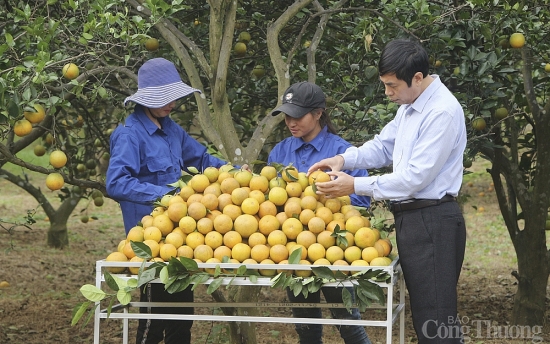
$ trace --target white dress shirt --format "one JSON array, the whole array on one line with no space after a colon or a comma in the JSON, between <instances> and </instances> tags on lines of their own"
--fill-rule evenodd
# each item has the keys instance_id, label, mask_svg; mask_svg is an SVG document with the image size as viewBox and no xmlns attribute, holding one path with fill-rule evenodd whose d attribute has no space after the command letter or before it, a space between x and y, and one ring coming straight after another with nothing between
<instances>
[{"instance_id":1,"label":"white dress shirt","mask_svg":"<svg viewBox=\"0 0 550 344\"><path fill-rule=\"evenodd\" d=\"M360 147L350 147L342 155L344 159L344 169L370 169L393 165L393 173L378 176L356 177L354 184L356 194L370 196L377 200L438 199L448 194L456 197L462 184L463 166L463 154L466 144L466 130L463 110L459 102L443 83L437 75L431 75L435 79L412 104L401 105L394 119L384 127L380 133Z\"/></svg>"}]
</instances>

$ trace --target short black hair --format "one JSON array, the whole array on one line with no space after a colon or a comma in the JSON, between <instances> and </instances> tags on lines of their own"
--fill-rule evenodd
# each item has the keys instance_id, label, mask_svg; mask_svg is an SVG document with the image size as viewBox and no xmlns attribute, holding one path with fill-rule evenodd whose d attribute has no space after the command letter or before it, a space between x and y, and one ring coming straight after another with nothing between
<instances>
[{"instance_id":1,"label":"short black hair","mask_svg":"<svg viewBox=\"0 0 550 344\"><path fill-rule=\"evenodd\" d=\"M390 41L384 48L381 54L378 67L380 76L395 74L396 78L405 81L410 88L413 76L418 72L422 72L424 78L428 76L429 68L429 61L427 52L419 42L403 39L395 39L397 40Z\"/></svg>"}]
</instances>

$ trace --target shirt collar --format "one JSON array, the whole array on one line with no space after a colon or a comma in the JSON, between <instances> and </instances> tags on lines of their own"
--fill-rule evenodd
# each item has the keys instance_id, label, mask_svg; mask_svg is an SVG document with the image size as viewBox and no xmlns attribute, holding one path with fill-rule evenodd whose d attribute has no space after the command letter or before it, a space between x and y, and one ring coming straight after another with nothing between
<instances>
[{"instance_id":1,"label":"shirt collar","mask_svg":"<svg viewBox=\"0 0 550 344\"><path fill-rule=\"evenodd\" d=\"M410 106L417 112L421 113L428 102L434 93L438 90L442 83L438 75L434 74L430 75L434 80L430 84L418 97Z\"/></svg>"},{"instance_id":2,"label":"shirt collar","mask_svg":"<svg viewBox=\"0 0 550 344\"><path fill-rule=\"evenodd\" d=\"M317 151L321 150L325 141L326 141L325 138L328 134L328 129L326 125L325 127L323 127L319 133L314 139L309 142L305 142L302 138L299 138L291 137L291 147L292 151L295 151L308 144L313 146Z\"/></svg>"},{"instance_id":3,"label":"shirt collar","mask_svg":"<svg viewBox=\"0 0 550 344\"><path fill-rule=\"evenodd\" d=\"M136 106L134 112L136 119L142 124L149 135L153 135L157 130L160 130L149 118L145 112L144 108L141 106ZM165 118L158 118L160 124L164 127Z\"/></svg>"}]
</instances>

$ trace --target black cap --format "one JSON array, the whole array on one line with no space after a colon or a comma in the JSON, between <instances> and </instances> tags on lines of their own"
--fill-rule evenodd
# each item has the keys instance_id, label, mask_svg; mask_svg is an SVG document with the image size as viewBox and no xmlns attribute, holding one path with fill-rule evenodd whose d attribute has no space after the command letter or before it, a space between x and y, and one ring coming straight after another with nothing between
<instances>
[{"instance_id":1,"label":"black cap","mask_svg":"<svg viewBox=\"0 0 550 344\"><path fill-rule=\"evenodd\" d=\"M300 118L315 109L320 108L326 109L325 96L320 87L312 83L304 81L291 85L284 93L281 105L270 113L274 116L282 112L294 118Z\"/></svg>"}]
</instances>

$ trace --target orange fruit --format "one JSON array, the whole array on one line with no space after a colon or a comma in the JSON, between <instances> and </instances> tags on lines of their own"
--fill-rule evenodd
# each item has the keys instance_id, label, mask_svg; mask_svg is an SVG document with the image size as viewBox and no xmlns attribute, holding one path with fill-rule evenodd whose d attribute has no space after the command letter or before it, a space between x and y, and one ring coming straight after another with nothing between
<instances>
[{"instance_id":1,"label":"orange fruit","mask_svg":"<svg viewBox=\"0 0 550 344\"><path fill-rule=\"evenodd\" d=\"M133 263L135 262L139 262L139 263L143 262L144 259L137 256L134 256L128 261ZM139 267L130 267L128 268L131 274L136 275L139 273Z\"/></svg>"},{"instance_id":2,"label":"orange fruit","mask_svg":"<svg viewBox=\"0 0 550 344\"><path fill-rule=\"evenodd\" d=\"M296 238L296 243L303 246L307 249L310 245L317 242L317 238L315 234L309 231L305 230L305 231L300 232Z\"/></svg>"},{"instance_id":3,"label":"orange fruit","mask_svg":"<svg viewBox=\"0 0 550 344\"><path fill-rule=\"evenodd\" d=\"M158 242L154 240L148 239L146 240L144 240L143 243L147 245L150 248L152 257L157 257L159 256L160 246Z\"/></svg>"},{"instance_id":4,"label":"orange fruit","mask_svg":"<svg viewBox=\"0 0 550 344\"><path fill-rule=\"evenodd\" d=\"M203 192L206 188L206 187L210 185L210 181L208 177L206 175L202 174L197 174L193 176L189 182L189 184L193 189L194 191L199 193Z\"/></svg>"},{"instance_id":5,"label":"orange fruit","mask_svg":"<svg viewBox=\"0 0 550 344\"><path fill-rule=\"evenodd\" d=\"M286 236L282 230L275 230L270 233L269 234L267 238L268 243L271 247L277 244L287 245L286 244L288 240Z\"/></svg>"},{"instance_id":6,"label":"orange fruit","mask_svg":"<svg viewBox=\"0 0 550 344\"><path fill-rule=\"evenodd\" d=\"M288 200L284 205L284 211L288 218L290 218L294 216L299 216L301 213L302 209L300 205L300 202L296 200L294 201Z\"/></svg>"},{"instance_id":7,"label":"orange fruit","mask_svg":"<svg viewBox=\"0 0 550 344\"><path fill-rule=\"evenodd\" d=\"M222 193L222 194L218 196L218 208L221 212L228 204L233 204L231 194Z\"/></svg>"},{"instance_id":8,"label":"orange fruit","mask_svg":"<svg viewBox=\"0 0 550 344\"><path fill-rule=\"evenodd\" d=\"M292 240L296 239L299 233L303 231L303 225L300 221L299 219L292 217L287 218L282 225L282 231L286 236L288 239Z\"/></svg>"},{"instance_id":9,"label":"orange fruit","mask_svg":"<svg viewBox=\"0 0 550 344\"><path fill-rule=\"evenodd\" d=\"M378 250L374 247L367 247L362 250L362 254L361 255L362 259L369 263L375 258L379 257L379 255Z\"/></svg>"},{"instance_id":10,"label":"orange fruit","mask_svg":"<svg viewBox=\"0 0 550 344\"><path fill-rule=\"evenodd\" d=\"M222 234L224 234L232 230L233 226L233 220L229 215L225 214L221 214L214 219L213 223L214 229L218 232Z\"/></svg>"},{"instance_id":11,"label":"orange fruit","mask_svg":"<svg viewBox=\"0 0 550 344\"><path fill-rule=\"evenodd\" d=\"M267 192L269 188L269 181L266 176L259 175L255 175L250 179L249 186L251 190L257 190L262 192L263 193Z\"/></svg>"},{"instance_id":12,"label":"orange fruit","mask_svg":"<svg viewBox=\"0 0 550 344\"><path fill-rule=\"evenodd\" d=\"M232 247L231 252L231 257L241 262L251 257L251 249L247 244L241 243L237 243Z\"/></svg>"},{"instance_id":13,"label":"orange fruit","mask_svg":"<svg viewBox=\"0 0 550 344\"><path fill-rule=\"evenodd\" d=\"M229 231L223 235L223 244L229 248L232 249L237 243L241 243L242 241L242 237L238 232L234 231Z\"/></svg>"},{"instance_id":14,"label":"orange fruit","mask_svg":"<svg viewBox=\"0 0 550 344\"><path fill-rule=\"evenodd\" d=\"M67 161L67 157L65 153L64 152L59 150L56 150L50 153L49 160L50 164L55 168L61 168L66 165Z\"/></svg>"},{"instance_id":15,"label":"orange fruit","mask_svg":"<svg viewBox=\"0 0 550 344\"><path fill-rule=\"evenodd\" d=\"M33 124L41 122L45 117L45 111L41 104L36 103L33 106L36 111L34 112L30 111L26 111L24 112L24 116L29 122Z\"/></svg>"},{"instance_id":16,"label":"orange fruit","mask_svg":"<svg viewBox=\"0 0 550 344\"><path fill-rule=\"evenodd\" d=\"M288 195L285 189L281 187L274 187L270 189L268 197L269 201L273 202L275 205L280 206L284 205L288 198Z\"/></svg>"},{"instance_id":17,"label":"orange fruit","mask_svg":"<svg viewBox=\"0 0 550 344\"><path fill-rule=\"evenodd\" d=\"M165 243L165 244L161 246L159 251L159 255L163 260L168 261L173 257L175 258L177 255L177 249L173 246L175 245Z\"/></svg>"},{"instance_id":18,"label":"orange fruit","mask_svg":"<svg viewBox=\"0 0 550 344\"><path fill-rule=\"evenodd\" d=\"M509 42L511 47L514 48L522 48L525 44L525 36L521 33L513 33L510 37Z\"/></svg>"},{"instance_id":19,"label":"orange fruit","mask_svg":"<svg viewBox=\"0 0 550 344\"><path fill-rule=\"evenodd\" d=\"M186 239L185 244L194 250L197 246L204 244L205 239L203 234L199 232L192 232L187 235Z\"/></svg>"},{"instance_id":20,"label":"orange fruit","mask_svg":"<svg viewBox=\"0 0 550 344\"><path fill-rule=\"evenodd\" d=\"M364 219L360 216L355 215L350 217L345 221L345 229L353 234L355 234L359 228L361 228L365 226Z\"/></svg>"},{"instance_id":21,"label":"orange fruit","mask_svg":"<svg viewBox=\"0 0 550 344\"><path fill-rule=\"evenodd\" d=\"M268 243L267 242L267 239L265 235L259 232L254 232L256 233L252 233L248 238L248 245L252 248L257 245L264 244Z\"/></svg>"},{"instance_id":22,"label":"orange fruit","mask_svg":"<svg viewBox=\"0 0 550 344\"><path fill-rule=\"evenodd\" d=\"M214 249L218 248L218 247L222 246L223 242L223 235L220 233L216 231L210 231L212 232L208 232L205 236L205 244Z\"/></svg>"},{"instance_id":23,"label":"orange fruit","mask_svg":"<svg viewBox=\"0 0 550 344\"><path fill-rule=\"evenodd\" d=\"M299 173L297 169L295 167L291 166L286 166L281 173L281 175L284 181L288 183L291 182L295 182L297 181L299 177Z\"/></svg>"},{"instance_id":24,"label":"orange fruit","mask_svg":"<svg viewBox=\"0 0 550 344\"><path fill-rule=\"evenodd\" d=\"M48 188L53 191L58 190L62 188L64 184L64 180L63 176L59 173L53 172L55 173L50 173L46 178L46 179L45 183Z\"/></svg>"},{"instance_id":25,"label":"orange fruit","mask_svg":"<svg viewBox=\"0 0 550 344\"><path fill-rule=\"evenodd\" d=\"M299 215L299 219L301 223L305 226L307 226L310 220L314 217L315 217L315 213L310 209L303 209Z\"/></svg>"},{"instance_id":26,"label":"orange fruit","mask_svg":"<svg viewBox=\"0 0 550 344\"><path fill-rule=\"evenodd\" d=\"M185 216L187 215L187 204L183 202L183 199L179 196L175 196L174 198L177 197L182 200L182 202L174 202L167 207L166 213L170 220L177 223Z\"/></svg>"},{"instance_id":27,"label":"orange fruit","mask_svg":"<svg viewBox=\"0 0 550 344\"><path fill-rule=\"evenodd\" d=\"M240 187L239 183L236 179L232 177L228 177L222 181L221 180L220 189L223 193L231 194L233 190Z\"/></svg>"},{"instance_id":28,"label":"orange fruit","mask_svg":"<svg viewBox=\"0 0 550 344\"><path fill-rule=\"evenodd\" d=\"M317 242L327 249L332 246L336 245L336 238L332 235L333 233L329 231L323 231L317 235Z\"/></svg>"},{"instance_id":29,"label":"orange fruit","mask_svg":"<svg viewBox=\"0 0 550 344\"><path fill-rule=\"evenodd\" d=\"M144 228L140 226L133 226L129 231L126 238L129 241L142 242L144 239Z\"/></svg>"},{"instance_id":30,"label":"orange fruit","mask_svg":"<svg viewBox=\"0 0 550 344\"><path fill-rule=\"evenodd\" d=\"M270 248L269 256L275 263L279 263L283 261L284 260L288 259L289 255L289 252L286 246L282 244L275 244L277 245L272 245Z\"/></svg>"},{"instance_id":31,"label":"orange fruit","mask_svg":"<svg viewBox=\"0 0 550 344\"><path fill-rule=\"evenodd\" d=\"M231 193L231 200L233 204L238 205L240 206L245 199L249 197L249 191L243 187L239 187L234 189Z\"/></svg>"},{"instance_id":32,"label":"orange fruit","mask_svg":"<svg viewBox=\"0 0 550 344\"><path fill-rule=\"evenodd\" d=\"M344 252L340 247L336 246L331 246L326 249L325 257L329 262L334 263L335 261L344 259ZM359 258L360 256L360 249L359 251Z\"/></svg>"},{"instance_id":33,"label":"orange fruit","mask_svg":"<svg viewBox=\"0 0 550 344\"><path fill-rule=\"evenodd\" d=\"M259 205L258 201L254 198L249 197L244 200L243 201L241 205L242 212L245 214L251 215L255 215L259 210Z\"/></svg>"},{"instance_id":34,"label":"orange fruit","mask_svg":"<svg viewBox=\"0 0 550 344\"><path fill-rule=\"evenodd\" d=\"M205 244L201 244L194 248L194 258L199 259L203 262L205 262L209 259L214 257L214 253L213 248Z\"/></svg>"},{"instance_id":35,"label":"orange fruit","mask_svg":"<svg viewBox=\"0 0 550 344\"><path fill-rule=\"evenodd\" d=\"M193 259L194 255L194 250L190 247L186 245L181 245L177 250L177 257L185 257L191 259Z\"/></svg>"},{"instance_id":36,"label":"orange fruit","mask_svg":"<svg viewBox=\"0 0 550 344\"><path fill-rule=\"evenodd\" d=\"M312 271L310 270L300 270L296 269L294 272L295 275L299 277L308 277L312 275ZM311 262L307 260L300 260L299 265L311 265Z\"/></svg>"},{"instance_id":37,"label":"orange fruit","mask_svg":"<svg viewBox=\"0 0 550 344\"><path fill-rule=\"evenodd\" d=\"M247 214L242 214L237 217L234 221L233 226L235 231L239 233L243 238L247 238L253 233L257 232L259 224L257 219L253 215Z\"/></svg>"},{"instance_id":38,"label":"orange fruit","mask_svg":"<svg viewBox=\"0 0 550 344\"><path fill-rule=\"evenodd\" d=\"M250 182L253 177L253 175L250 171L244 170L240 170L236 172L233 177L234 178L238 181L241 187L249 186Z\"/></svg>"},{"instance_id":39,"label":"orange fruit","mask_svg":"<svg viewBox=\"0 0 550 344\"><path fill-rule=\"evenodd\" d=\"M213 183L217 181L220 173L219 169L215 167L211 166L204 169L203 174L208 178L210 183Z\"/></svg>"},{"instance_id":40,"label":"orange fruit","mask_svg":"<svg viewBox=\"0 0 550 344\"><path fill-rule=\"evenodd\" d=\"M308 258L310 262L316 261L316 260L321 258L325 258L325 256L326 250L324 246L319 243L314 243L308 247Z\"/></svg>"},{"instance_id":41,"label":"orange fruit","mask_svg":"<svg viewBox=\"0 0 550 344\"><path fill-rule=\"evenodd\" d=\"M205 217L200 219L197 221L197 231L205 235L210 232L213 231L214 227L213 226L213 221L209 218Z\"/></svg>"},{"instance_id":42,"label":"orange fruit","mask_svg":"<svg viewBox=\"0 0 550 344\"><path fill-rule=\"evenodd\" d=\"M302 187L300 183L296 182L288 182L285 188L286 191L289 197L300 197L300 196L302 193Z\"/></svg>"},{"instance_id":43,"label":"orange fruit","mask_svg":"<svg viewBox=\"0 0 550 344\"><path fill-rule=\"evenodd\" d=\"M218 202L219 204L218 196L217 196L214 194L204 194L200 202L201 203L209 210L214 210L218 208Z\"/></svg>"},{"instance_id":44,"label":"orange fruit","mask_svg":"<svg viewBox=\"0 0 550 344\"><path fill-rule=\"evenodd\" d=\"M278 219L273 215L269 214L260 218L258 225L259 232L263 234L264 235L269 235L272 231L277 230L279 229L281 225Z\"/></svg>"},{"instance_id":45,"label":"orange fruit","mask_svg":"<svg viewBox=\"0 0 550 344\"><path fill-rule=\"evenodd\" d=\"M205 205L199 202L195 202L188 205L188 215L197 221L200 219L205 217L207 212Z\"/></svg>"},{"instance_id":46,"label":"orange fruit","mask_svg":"<svg viewBox=\"0 0 550 344\"><path fill-rule=\"evenodd\" d=\"M261 170L260 175L266 177L268 180L269 181L277 177L277 172L275 167L273 166L265 165Z\"/></svg>"},{"instance_id":47,"label":"orange fruit","mask_svg":"<svg viewBox=\"0 0 550 344\"><path fill-rule=\"evenodd\" d=\"M179 196L185 201L187 201L189 197L195 193L195 192L191 186L187 185L185 186L184 186L180 189Z\"/></svg>"},{"instance_id":48,"label":"orange fruit","mask_svg":"<svg viewBox=\"0 0 550 344\"><path fill-rule=\"evenodd\" d=\"M177 249L183 245L185 239L184 238L182 235L175 232L174 232L167 234L164 241L166 244L170 244L174 246Z\"/></svg>"},{"instance_id":49,"label":"orange fruit","mask_svg":"<svg viewBox=\"0 0 550 344\"><path fill-rule=\"evenodd\" d=\"M66 78L70 80L72 80L79 76L79 68L73 63L69 63L65 64L62 70L62 75Z\"/></svg>"},{"instance_id":50,"label":"orange fruit","mask_svg":"<svg viewBox=\"0 0 550 344\"><path fill-rule=\"evenodd\" d=\"M108 262L127 262L128 260L127 256L124 253L116 251L111 253L107 256L105 260ZM110 267L106 269L112 273L122 273L127 268L123 267Z\"/></svg>"},{"instance_id":51,"label":"orange fruit","mask_svg":"<svg viewBox=\"0 0 550 344\"><path fill-rule=\"evenodd\" d=\"M203 191L203 195L212 194L218 197L222 194L220 186L221 185L217 182L215 182L206 187L207 188Z\"/></svg>"},{"instance_id":52,"label":"orange fruit","mask_svg":"<svg viewBox=\"0 0 550 344\"><path fill-rule=\"evenodd\" d=\"M223 261L224 257L231 258L231 249L228 247L224 245L217 247L214 251L214 258L216 258L220 260L220 262Z\"/></svg>"},{"instance_id":53,"label":"orange fruit","mask_svg":"<svg viewBox=\"0 0 550 344\"><path fill-rule=\"evenodd\" d=\"M270 255L270 249L267 245L263 244L259 244L252 247L250 253L250 257L258 262L260 262L265 259L268 259Z\"/></svg>"},{"instance_id":54,"label":"orange fruit","mask_svg":"<svg viewBox=\"0 0 550 344\"><path fill-rule=\"evenodd\" d=\"M262 191L258 190L251 190L249 194L249 197L255 199L258 203L259 205L266 201L266 197L264 193Z\"/></svg>"},{"instance_id":55,"label":"orange fruit","mask_svg":"<svg viewBox=\"0 0 550 344\"><path fill-rule=\"evenodd\" d=\"M376 241L377 241L377 237L375 233L371 228L367 227L363 227L359 229L358 229L354 235L354 241L355 245L362 249L366 248L367 247L373 247Z\"/></svg>"},{"instance_id":56,"label":"orange fruit","mask_svg":"<svg viewBox=\"0 0 550 344\"><path fill-rule=\"evenodd\" d=\"M315 211L316 216L321 218L327 226L334 218L332 211L327 207L323 206L318 208Z\"/></svg>"},{"instance_id":57,"label":"orange fruit","mask_svg":"<svg viewBox=\"0 0 550 344\"><path fill-rule=\"evenodd\" d=\"M315 216L309 220L307 226L309 230L310 231L315 234L318 234L325 230L325 223L323 219Z\"/></svg>"},{"instance_id":58,"label":"orange fruit","mask_svg":"<svg viewBox=\"0 0 550 344\"><path fill-rule=\"evenodd\" d=\"M182 231L183 233L188 234L194 231L195 231L197 224L195 219L189 216L184 216L184 217L180 219L178 228L179 227Z\"/></svg>"},{"instance_id":59,"label":"orange fruit","mask_svg":"<svg viewBox=\"0 0 550 344\"><path fill-rule=\"evenodd\" d=\"M166 213L164 213L154 217L153 222L153 226L158 228L161 232L163 236L165 236L169 234L174 228L174 224L173 222Z\"/></svg>"},{"instance_id":60,"label":"orange fruit","mask_svg":"<svg viewBox=\"0 0 550 344\"><path fill-rule=\"evenodd\" d=\"M242 210L241 209L238 205L232 204L227 204L223 209L222 213L228 215L233 221L237 220L235 219L242 214Z\"/></svg>"},{"instance_id":61,"label":"orange fruit","mask_svg":"<svg viewBox=\"0 0 550 344\"><path fill-rule=\"evenodd\" d=\"M159 243L162 238L162 233L160 229L154 226L149 226L144 229L144 235L143 233L144 240L153 240Z\"/></svg>"},{"instance_id":62,"label":"orange fruit","mask_svg":"<svg viewBox=\"0 0 550 344\"><path fill-rule=\"evenodd\" d=\"M339 259L343 259L345 258L346 261L351 264L354 261L362 259L362 251L359 247L355 246L351 246L347 248L346 248L344 252L344 257Z\"/></svg>"}]
</instances>

